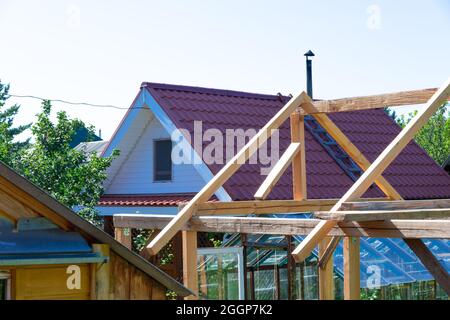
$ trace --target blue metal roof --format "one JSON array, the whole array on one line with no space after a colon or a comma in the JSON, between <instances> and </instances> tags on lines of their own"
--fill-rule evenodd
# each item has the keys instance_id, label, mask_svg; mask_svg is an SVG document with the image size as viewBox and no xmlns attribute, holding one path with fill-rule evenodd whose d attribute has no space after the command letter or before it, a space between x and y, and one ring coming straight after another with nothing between
<instances>
[{"instance_id":1,"label":"blue metal roof","mask_svg":"<svg viewBox=\"0 0 450 320\"><path fill-rule=\"evenodd\" d=\"M0 220L0 255L15 255L50 254L69 254L91 253L92 249L85 239L78 232L71 232L62 230L45 218L40 217L38 218L20 218L16 227L12 221L2 218Z\"/></svg>"},{"instance_id":2,"label":"blue metal roof","mask_svg":"<svg viewBox=\"0 0 450 320\"><path fill-rule=\"evenodd\" d=\"M0 255L13 254L37 254L60 253L83 253L92 252L91 248L84 238L79 234L75 232L69 232L58 229L52 229L50 230L37 230L17 232L11 231L0 231Z\"/></svg>"},{"instance_id":3,"label":"blue metal roof","mask_svg":"<svg viewBox=\"0 0 450 320\"><path fill-rule=\"evenodd\" d=\"M104 262L106 258L97 253L93 253L92 249L85 239L78 232L70 232L62 230L46 219L41 218L20 218L16 225L10 221L4 218L0 219L0 266L7 266L49 264L93 263Z\"/></svg>"}]
</instances>

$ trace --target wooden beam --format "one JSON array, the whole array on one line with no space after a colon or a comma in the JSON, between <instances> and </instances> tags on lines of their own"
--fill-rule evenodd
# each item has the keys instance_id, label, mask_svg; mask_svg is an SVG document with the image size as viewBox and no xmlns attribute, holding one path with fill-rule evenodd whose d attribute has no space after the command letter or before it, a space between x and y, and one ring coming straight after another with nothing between
<instances>
[{"instance_id":1,"label":"wooden beam","mask_svg":"<svg viewBox=\"0 0 450 320\"><path fill-rule=\"evenodd\" d=\"M187 231L233 233L266 234L289 235L308 235L322 221L317 219L279 218L241 217L213 217L195 216L180 229ZM390 238L450 238L450 220L391 220L389 221L355 222L345 222L339 223L331 229L329 236L335 236L371 237ZM120 214L114 215L114 223L116 227L124 227L144 229L162 229L170 222L173 216L166 215Z\"/></svg>"},{"instance_id":2,"label":"wooden beam","mask_svg":"<svg viewBox=\"0 0 450 320\"><path fill-rule=\"evenodd\" d=\"M39 214L32 209L16 199L12 196L0 189L0 211L6 214L10 217L16 221L21 218L28 218L39 217Z\"/></svg>"},{"instance_id":3,"label":"wooden beam","mask_svg":"<svg viewBox=\"0 0 450 320\"><path fill-rule=\"evenodd\" d=\"M373 163L355 183L336 205L333 211L339 209L343 202L348 202L354 199L361 197L374 181L380 177L382 173L392 162L408 144L417 132L426 124L428 120L444 102L450 93L450 78L432 97L425 108L415 116L412 120L386 148Z\"/></svg>"},{"instance_id":4,"label":"wooden beam","mask_svg":"<svg viewBox=\"0 0 450 320\"><path fill-rule=\"evenodd\" d=\"M293 158L297 155L300 150L300 143L291 143L278 161L267 176L254 195L255 199L259 200L263 200L267 197L283 174L287 168L290 164Z\"/></svg>"},{"instance_id":5,"label":"wooden beam","mask_svg":"<svg viewBox=\"0 0 450 320\"><path fill-rule=\"evenodd\" d=\"M183 282L186 287L196 294L195 296L192 295L185 298L187 300L198 300L198 285L197 262L197 232L193 231L182 231L183 251Z\"/></svg>"},{"instance_id":6,"label":"wooden beam","mask_svg":"<svg viewBox=\"0 0 450 320\"><path fill-rule=\"evenodd\" d=\"M431 209L446 208L450 208L450 199L436 199L432 200L417 200L395 201L389 201L353 202L346 202L342 204L340 210L344 211L371 210L390 210L413 209Z\"/></svg>"},{"instance_id":7,"label":"wooden beam","mask_svg":"<svg viewBox=\"0 0 450 320\"><path fill-rule=\"evenodd\" d=\"M386 148L373 163L330 211L332 213L340 210L342 203L346 202L350 202L355 199L360 198L373 182L379 178L383 172L389 165L407 145L417 132L428 120L442 104L450 94L450 78L433 96L429 101L424 109L418 114L412 120ZM336 224L338 222L331 220L320 222L316 227L300 244L294 251L293 254L297 262L302 261L307 258L316 245L321 241Z\"/></svg>"},{"instance_id":8,"label":"wooden beam","mask_svg":"<svg viewBox=\"0 0 450 320\"><path fill-rule=\"evenodd\" d=\"M339 145L352 159L364 172L369 168L371 164L369 160L359 150L332 121L326 114L313 114L314 117L318 122L333 138ZM386 196L393 200L400 200L403 198L401 196L389 182L381 176L375 180L376 185L384 192ZM312 105L305 104L304 109L310 112L316 110Z\"/></svg>"},{"instance_id":9,"label":"wooden beam","mask_svg":"<svg viewBox=\"0 0 450 320\"><path fill-rule=\"evenodd\" d=\"M344 300L360 300L360 239L355 237L345 237L343 245L344 259Z\"/></svg>"},{"instance_id":10,"label":"wooden beam","mask_svg":"<svg viewBox=\"0 0 450 320\"><path fill-rule=\"evenodd\" d=\"M68 231L74 228L69 222L49 208L43 204L40 200L36 199L29 194L23 190L17 187L4 178L0 176L0 190L4 191L4 195L8 195L12 198L18 203L16 208L24 206L30 208L37 213L42 216L47 218L54 223L64 230ZM24 214L25 214L25 211L20 211ZM31 213L30 210L27 214Z\"/></svg>"},{"instance_id":11,"label":"wooden beam","mask_svg":"<svg viewBox=\"0 0 450 320\"><path fill-rule=\"evenodd\" d=\"M334 236L328 243L323 253L319 258L318 263L318 267L321 268L325 268L328 263L329 260L332 259L334 252L342 237L338 236Z\"/></svg>"},{"instance_id":12,"label":"wooden beam","mask_svg":"<svg viewBox=\"0 0 450 320\"><path fill-rule=\"evenodd\" d=\"M319 199L315 200L256 200L250 201L210 202L198 204L196 212L194 215L200 216L215 215L237 215L260 214L293 213L321 211L329 210L337 203L338 199ZM361 199L364 201L380 200L381 198L375 199ZM179 209L183 208L182 204Z\"/></svg>"},{"instance_id":13,"label":"wooden beam","mask_svg":"<svg viewBox=\"0 0 450 320\"><path fill-rule=\"evenodd\" d=\"M450 276L446 270L437 259L434 255L420 239L404 239L405 242L431 274L439 285L443 288L446 294L450 296Z\"/></svg>"},{"instance_id":14,"label":"wooden beam","mask_svg":"<svg viewBox=\"0 0 450 320\"><path fill-rule=\"evenodd\" d=\"M346 136L334 122L325 114L316 113L312 115L318 122L333 138L340 146L357 164L364 171L370 167L371 163L363 154ZM401 196L389 182L383 177L381 176L375 180L376 185L382 190L389 199L394 200L402 200ZM324 255L323 259L323 263L326 264L328 259L331 257L338 243L342 238L333 238ZM308 105L304 105L304 109L308 112L314 113L318 111L314 106Z\"/></svg>"},{"instance_id":15,"label":"wooden beam","mask_svg":"<svg viewBox=\"0 0 450 320\"><path fill-rule=\"evenodd\" d=\"M252 214L265 214L288 213L310 212L317 211L317 208L324 208L318 210L329 210L338 200L336 199L325 199L321 200L287 200L243 201L221 202L211 202L199 204L197 208L196 215L232 215L241 214L245 215Z\"/></svg>"},{"instance_id":16,"label":"wooden beam","mask_svg":"<svg viewBox=\"0 0 450 320\"><path fill-rule=\"evenodd\" d=\"M302 116L298 113L293 113L290 118L291 132L291 143L300 143L300 152L296 154L292 162L292 170L293 192L293 196L294 200L303 200L307 199L307 185L306 162L305 132L304 123L304 116Z\"/></svg>"},{"instance_id":17,"label":"wooden beam","mask_svg":"<svg viewBox=\"0 0 450 320\"><path fill-rule=\"evenodd\" d=\"M132 242L131 229L129 228L115 228L115 238L116 240L127 248L131 250L132 248Z\"/></svg>"},{"instance_id":18,"label":"wooden beam","mask_svg":"<svg viewBox=\"0 0 450 320\"><path fill-rule=\"evenodd\" d=\"M427 89L406 91L385 94L366 96L329 100L314 101L314 105L317 110L313 113L328 113L352 111L373 109L409 105L424 104L439 90L436 88ZM445 100L448 97L444 97Z\"/></svg>"},{"instance_id":19,"label":"wooden beam","mask_svg":"<svg viewBox=\"0 0 450 320\"><path fill-rule=\"evenodd\" d=\"M240 167L244 163L245 163L260 146L265 143L275 130L286 121L296 108L305 103L313 103L307 94L303 92L292 99L263 127L226 165L225 165L177 215L155 238L148 246L150 253L154 255L158 253L185 223L189 220L196 210L197 205L208 200L218 188L222 186Z\"/></svg>"},{"instance_id":20,"label":"wooden beam","mask_svg":"<svg viewBox=\"0 0 450 320\"><path fill-rule=\"evenodd\" d=\"M326 220L345 221L377 221L381 220L404 219L414 220L417 219L450 219L450 208L446 209L425 209L403 210L381 210L359 211L338 211L331 213L327 211L323 212L315 212L315 217Z\"/></svg>"},{"instance_id":21,"label":"wooden beam","mask_svg":"<svg viewBox=\"0 0 450 320\"><path fill-rule=\"evenodd\" d=\"M319 288L319 300L334 300L334 268L333 259L334 258L330 257L325 264L318 268ZM319 244L319 259L322 258L328 246L333 239L330 237L325 237Z\"/></svg>"}]
</instances>

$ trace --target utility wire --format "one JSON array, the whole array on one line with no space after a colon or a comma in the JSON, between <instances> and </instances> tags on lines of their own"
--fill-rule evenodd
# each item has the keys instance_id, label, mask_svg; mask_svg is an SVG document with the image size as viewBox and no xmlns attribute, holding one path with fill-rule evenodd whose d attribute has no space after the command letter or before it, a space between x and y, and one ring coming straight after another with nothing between
<instances>
[{"instance_id":1,"label":"utility wire","mask_svg":"<svg viewBox=\"0 0 450 320\"><path fill-rule=\"evenodd\" d=\"M86 106L100 108L110 108L122 110L127 110L130 108L126 107L123 107L111 105L105 105L95 104L83 102L74 102L58 99L48 99L32 95L18 95L10 94L7 96L11 97L20 98L28 98L35 99L43 101L57 102L71 105ZM139 109L143 107L141 107L133 107L133 109Z\"/></svg>"}]
</instances>

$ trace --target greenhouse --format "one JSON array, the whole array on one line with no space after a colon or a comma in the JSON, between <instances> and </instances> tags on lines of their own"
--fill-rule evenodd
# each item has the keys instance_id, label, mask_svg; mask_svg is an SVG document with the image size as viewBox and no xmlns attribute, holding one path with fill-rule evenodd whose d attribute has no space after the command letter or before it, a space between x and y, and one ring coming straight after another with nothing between
<instances>
[{"instance_id":1,"label":"greenhouse","mask_svg":"<svg viewBox=\"0 0 450 320\"><path fill-rule=\"evenodd\" d=\"M318 252L317 247L304 263L297 264L289 259L288 250L289 240L292 247L304 240L303 236L249 235L243 238L240 234L225 235L223 248L209 249L199 249L199 289L201 299L250 299L255 300L298 299L305 300L318 299ZM361 238L360 249L360 279L361 297L369 299L449 299L420 261L401 239L385 238ZM424 239L426 245L441 263L450 271L450 240ZM338 243L334 253L334 279L336 299L343 299L343 250L342 243ZM274 216L281 218L310 218L309 214L287 214ZM243 278L247 279L246 283L239 285ZM244 261L246 266L244 271Z\"/></svg>"}]
</instances>

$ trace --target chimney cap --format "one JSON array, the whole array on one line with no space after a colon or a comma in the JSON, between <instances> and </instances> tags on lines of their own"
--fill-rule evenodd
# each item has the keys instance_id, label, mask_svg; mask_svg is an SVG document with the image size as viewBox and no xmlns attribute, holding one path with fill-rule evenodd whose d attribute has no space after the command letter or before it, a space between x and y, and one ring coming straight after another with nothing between
<instances>
[{"instance_id":1,"label":"chimney cap","mask_svg":"<svg viewBox=\"0 0 450 320\"><path fill-rule=\"evenodd\" d=\"M309 57L313 57L316 55L310 50L304 54L304 56Z\"/></svg>"}]
</instances>

